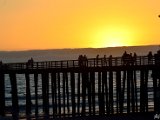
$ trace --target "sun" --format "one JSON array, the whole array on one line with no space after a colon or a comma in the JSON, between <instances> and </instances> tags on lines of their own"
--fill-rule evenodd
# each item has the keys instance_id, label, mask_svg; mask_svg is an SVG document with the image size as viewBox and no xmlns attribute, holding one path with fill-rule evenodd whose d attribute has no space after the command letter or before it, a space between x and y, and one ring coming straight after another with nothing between
<instances>
[{"instance_id":1,"label":"sun","mask_svg":"<svg viewBox=\"0 0 160 120\"><path fill-rule=\"evenodd\" d=\"M110 27L105 29L99 30L96 34L92 43L92 46L96 48L103 47L110 47L125 46L129 46L133 45L133 42L135 38L134 37L134 31L130 29L123 26L124 27L120 26L122 27L118 26L113 26L115 27Z\"/></svg>"},{"instance_id":2,"label":"sun","mask_svg":"<svg viewBox=\"0 0 160 120\"><path fill-rule=\"evenodd\" d=\"M105 33L107 34L103 36L105 37L102 38L102 42L105 46L106 45L110 47L123 46L128 46L132 44L131 39L132 39L130 33L129 35L128 31L117 29L116 30L112 30Z\"/></svg>"}]
</instances>

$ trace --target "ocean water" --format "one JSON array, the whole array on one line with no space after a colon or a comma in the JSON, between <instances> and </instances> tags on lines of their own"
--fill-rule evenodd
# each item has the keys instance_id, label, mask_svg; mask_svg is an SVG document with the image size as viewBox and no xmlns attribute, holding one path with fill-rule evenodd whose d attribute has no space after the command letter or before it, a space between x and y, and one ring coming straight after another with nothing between
<instances>
[{"instance_id":1,"label":"ocean water","mask_svg":"<svg viewBox=\"0 0 160 120\"><path fill-rule=\"evenodd\" d=\"M105 57L103 56L106 55L106 57L107 57L111 55L114 57L118 57L123 55L122 54L126 51L129 53L133 53L135 52L140 56L147 55L149 51L152 51L152 53L156 53L160 48L159 46L136 46L132 47L122 47L98 48L93 48L75 49L62 49L44 50L38 50L20 51L0 51L0 61L4 62L5 63L12 63L23 62L27 62L31 57L36 61L50 61L65 60L69 60L78 59L78 56L81 55L85 55L89 58L95 58L98 54L100 58L101 57Z\"/></svg>"},{"instance_id":2,"label":"ocean water","mask_svg":"<svg viewBox=\"0 0 160 120\"><path fill-rule=\"evenodd\" d=\"M147 55L150 50L154 53L159 49L159 46L144 46L140 47L128 47L108 48L104 48L94 49L90 48L84 49L72 49L52 50L46 50L26 51L18 51L0 52L0 56L1 60L5 63L10 63L25 62L32 57L35 61L52 61L65 60L69 60L78 59L78 56L82 54L83 55L87 55L88 58L95 58L97 54L101 57L105 55L107 56L112 55L116 57L118 56L122 56L125 50L129 53L137 52L137 55ZM20 108L20 114L23 115L25 114L25 107L26 103L25 99L26 91L26 86L25 75L23 74L17 74L16 76L17 78L18 96ZM11 98L11 88L9 76L8 74L5 74L5 88L6 106L10 106L12 105ZM42 77L39 73L38 78L38 95L40 99L38 102L39 106L39 113L43 113L42 106ZM149 105L153 105L153 100L152 102L153 94L152 90L153 86L151 74L153 72L149 71L149 77L148 86L150 89L148 92L149 101L148 103ZM34 106L35 102L34 97L35 97L35 93L34 86L35 86L34 81L34 75L30 73L30 81L31 89L32 103ZM63 75L61 72L60 77L60 90L61 96L60 94L61 100L61 104L66 103L64 104L68 104L64 101L63 100ZM140 71L136 71L137 87L137 94L139 100L140 92ZM113 81L113 87L114 95L113 93L114 101L114 106L116 106L116 76L114 72ZM95 78L95 83L96 85L95 92L98 93L98 73L96 73ZM49 77L50 79L49 87L50 87L49 91L50 95L50 104L52 104L51 95L51 78ZM78 77L78 73L76 73L75 76L75 83L77 86ZM69 89L69 95L71 95L71 85L70 81L68 81ZM78 94L78 85L75 89L75 93ZM126 90L127 91L125 88L125 99L127 99L126 94ZM82 105L82 97L80 97L80 102ZM35 108L33 106L32 112L33 114L35 109ZM53 113L52 108L50 108L50 112ZM70 74L68 74L68 79L70 79ZM76 96L76 101L78 101L78 99ZM98 98L96 98L97 103L98 102ZM71 105L71 98L69 101ZM67 113L67 106L65 109ZM65 99L66 100L67 100L67 95ZM123 105L126 106L126 103ZM62 109L62 113L64 112ZM97 109L99 109L98 106Z\"/></svg>"}]
</instances>

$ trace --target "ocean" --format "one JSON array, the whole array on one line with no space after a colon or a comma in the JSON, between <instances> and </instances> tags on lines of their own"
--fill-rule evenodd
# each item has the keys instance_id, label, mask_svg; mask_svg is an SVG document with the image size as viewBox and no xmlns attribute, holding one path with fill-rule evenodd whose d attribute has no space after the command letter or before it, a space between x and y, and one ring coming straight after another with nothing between
<instances>
[{"instance_id":1,"label":"ocean","mask_svg":"<svg viewBox=\"0 0 160 120\"><path fill-rule=\"evenodd\" d=\"M100 48L92 48L74 49L61 49L43 50L37 50L19 51L0 51L0 60L5 63L12 63L23 62L27 62L31 57L35 60L33 61L50 61L67 60L74 60L78 59L78 56L81 55L85 55L89 58L94 58L98 55L100 56L98 57L103 57L105 54L107 58L107 56L112 55L113 57L117 57L122 56L122 55L126 50L128 53L132 53L136 52L139 56L147 55L149 51L152 51L152 53L156 53L160 48L159 46L154 46L141 46L123 47L118 47Z\"/></svg>"}]
</instances>

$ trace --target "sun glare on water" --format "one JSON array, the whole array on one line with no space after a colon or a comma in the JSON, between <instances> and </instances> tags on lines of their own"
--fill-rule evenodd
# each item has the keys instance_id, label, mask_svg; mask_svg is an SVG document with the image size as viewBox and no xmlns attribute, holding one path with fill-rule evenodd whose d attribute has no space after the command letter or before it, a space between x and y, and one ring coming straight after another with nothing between
<instances>
[{"instance_id":1,"label":"sun glare on water","mask_svg":"<svg viewBox=\"0 0 160 120\"><path fill-rule=\"evenodd\" d=\"M94 39L92 46L96 48L103 47L110 47L125 46L129 46L133 45L134 35L133 36L133 31L130 30L125 28L112 27L101 31L100 31L97 33L95 38Z\"/></svg>"}]
</instances>

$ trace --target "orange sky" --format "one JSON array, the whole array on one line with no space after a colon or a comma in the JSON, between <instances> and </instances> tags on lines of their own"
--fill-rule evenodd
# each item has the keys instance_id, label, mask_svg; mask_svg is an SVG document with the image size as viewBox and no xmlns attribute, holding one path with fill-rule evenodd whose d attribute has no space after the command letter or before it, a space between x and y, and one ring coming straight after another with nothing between
<instances>
[{"instance_id":1,"label":"orange sky","mask_svg":"<svg viewBox=\"0 0 160 120\"><path fill-rule=\"evenodd\" d=\"M160 18L157 17L160 13L160 0L94 0L0 0L0 50L17 50L40 49L69 48L103 47L120 46L143 45L147 45L160 44Z\"/></svg>"}]
</instances>

